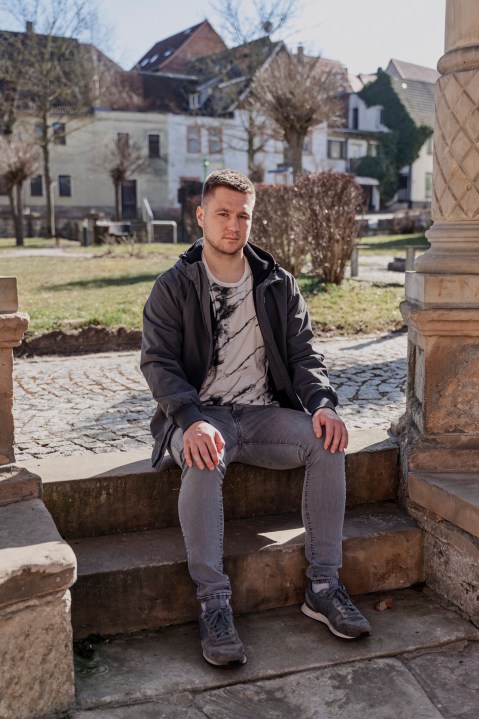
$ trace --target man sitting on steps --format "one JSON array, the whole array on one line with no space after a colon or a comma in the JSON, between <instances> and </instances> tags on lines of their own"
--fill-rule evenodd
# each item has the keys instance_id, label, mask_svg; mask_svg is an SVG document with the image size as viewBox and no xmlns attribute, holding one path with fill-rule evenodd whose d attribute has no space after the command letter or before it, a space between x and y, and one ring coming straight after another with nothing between
<instances>
[{"instance_id":1,"label":"man sitting on steps","mask_svg":"<svg viewBox=\"0 0 479 719\"><path fill-rule=\"evenodd\" d=\"M337 397L330 385L323 359L313 348L313 338L307 309L293 277L279 266L270 254L248 242L256 193L250 180L234 170L213 171L206 179L197 218L204 235L155 284L145 307L141 367L158 407L151 424L155 443L152 463L158 467L166 448L182 470L179 516L186 547L189 571L197 587L197 595L201 604L200 631L204 659L217 666L246 662L245 650L233 623L230 581L223 567L223 512L222 485L227 466L233 461L274 469L305 467L302 507L306 557L308 561L306 599L301 609L306 615L326 624L336 636L351 639L370 634L370 625L352 603L337 576L342 556L342 532L345 504L344 450L348 440L346 427L335 411Z\"/></svg>"}]
</instances>

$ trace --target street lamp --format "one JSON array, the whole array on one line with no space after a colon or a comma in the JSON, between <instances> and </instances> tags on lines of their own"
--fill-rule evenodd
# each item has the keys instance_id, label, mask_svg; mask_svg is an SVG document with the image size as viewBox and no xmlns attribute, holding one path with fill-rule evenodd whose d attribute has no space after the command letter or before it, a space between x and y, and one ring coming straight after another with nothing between
<instances>
[{"instance_id":1,"label":"street lamp","mask_svg":"<svg viewBox=\"0 0 479 719\"><path fill-rule=\"evenodd\" d=\"M209 160L206 158L204 159L203 160L203 181L205 180L208 173L208 169L210 164Z\"/></svg>"}]
</instances>

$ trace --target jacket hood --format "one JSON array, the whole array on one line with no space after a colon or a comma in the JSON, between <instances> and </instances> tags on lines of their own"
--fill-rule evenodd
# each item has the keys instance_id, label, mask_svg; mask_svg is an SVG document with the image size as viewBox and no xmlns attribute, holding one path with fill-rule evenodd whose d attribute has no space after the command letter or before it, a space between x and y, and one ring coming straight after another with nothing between
<instances>
[{"instance_id":1,"label":"jacket hood","mask_svg":"<svg viewBox=\"0 0 479 719\"><path fill-rule=\"evenodd\" d=\"M251 267L255 282L259 282L266 278L269 274L279 268L279 267L272 255L265 250L253 244L248 241L244 248L244 253ZM178 264L188 276L189 274L187 266L195 263L201 261L204 239L200 238L184 253L180 257Z\"/></svg>"}]
</instances>

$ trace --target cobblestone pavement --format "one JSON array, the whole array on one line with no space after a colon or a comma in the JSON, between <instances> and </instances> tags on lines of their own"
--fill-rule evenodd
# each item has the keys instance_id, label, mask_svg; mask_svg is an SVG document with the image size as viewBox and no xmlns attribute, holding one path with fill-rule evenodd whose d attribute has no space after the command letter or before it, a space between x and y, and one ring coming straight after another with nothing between
<instances>
[{"instance_id":1,"label":"cobblestone pavement","mask_svg":"<svg viewBox=\"0 0 479 719\"><path fill-rule=\"evenodd\" d=\"M87 452L98 453L151 447L149 423L154 410L154 403L139 368L139 352L121 352L71 357L53 357L16 360L14 372L14 406L17 462L50 454L71 455ZM318 341L318 347L325 356L333 385L338 392L341 407L340 412L349 428L386 427L404 411L407 336L402 334L372 337L342 338Z\"/></svg>"}]
</instances>

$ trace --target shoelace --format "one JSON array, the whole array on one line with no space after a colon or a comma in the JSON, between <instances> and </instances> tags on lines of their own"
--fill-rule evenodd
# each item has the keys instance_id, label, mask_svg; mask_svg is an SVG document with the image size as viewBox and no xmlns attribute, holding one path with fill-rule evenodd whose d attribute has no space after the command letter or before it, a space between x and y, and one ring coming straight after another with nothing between
<instances>
[{"instance_id":1,"label":"shoelace","mask_svg":"<svg viewBox=\"0 0 479 719\"><path fill-rule=\"evenodd\" d=\"M232 623L230 613L227 608L219 607L208 614L206 621L209 630L215 635L215 639L219 640L231 637L233 633Z\"/></svg>"},{"instance_id":2,"label":"shoelace","mask_svg":"<svg viewBox=\"0 0 479 719\"><path fill-rule=\"evenodd\" d=\"M358 613L356 608L347 594L343 585L339 583L336 585L330 586L330 588L325 591L325 596L329 599L334 599L336 598L340 601L342 609L347 613L354 614Z\"/></svg>"}]
</instances>

